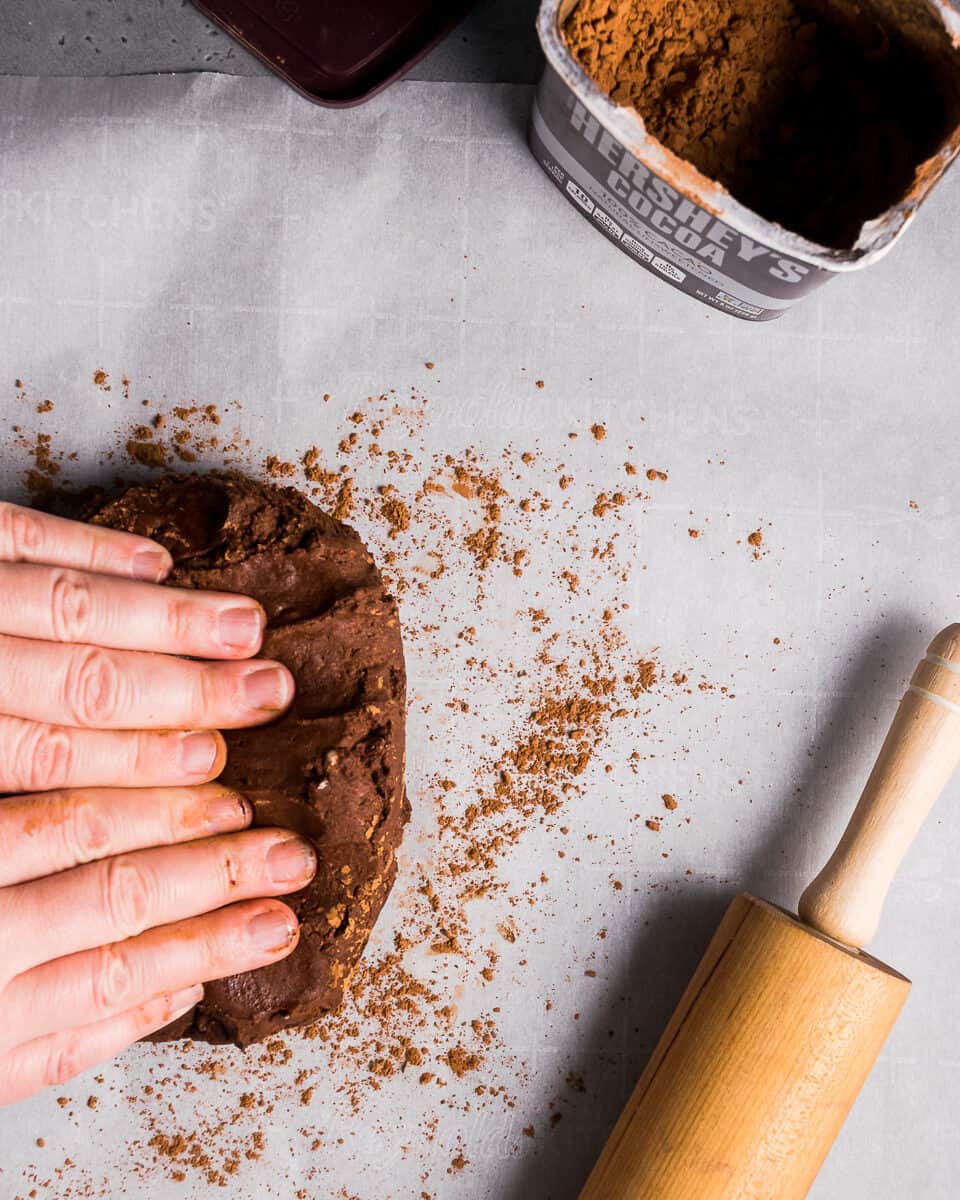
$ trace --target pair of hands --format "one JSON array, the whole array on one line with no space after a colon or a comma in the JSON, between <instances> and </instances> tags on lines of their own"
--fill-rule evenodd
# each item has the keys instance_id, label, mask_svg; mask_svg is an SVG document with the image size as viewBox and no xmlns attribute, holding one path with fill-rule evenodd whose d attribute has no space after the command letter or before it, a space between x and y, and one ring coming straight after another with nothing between
<instances>
[{"instance_id":1,"label":"pair of hands","mask_svg":"<svg viewBox=\"0 0 960 1200\"><path fill-rule=\"evenodd\" d=\"M253 814L249 801L214 782L227 757L221 730L274 720L293 700L294 681L282 664L250 659L261 647L265 614L246 597L157 586L173 566L167 551L145 538L65 520L0 503L0 794L0 1067L0 1105L58 1085L181 1015L200 1000L203 982L277 961L293 950L300 932L292 910L272 897L302 889L317 869L311 845L285 830L249 829Z\"/></svg>"}]
</instances>

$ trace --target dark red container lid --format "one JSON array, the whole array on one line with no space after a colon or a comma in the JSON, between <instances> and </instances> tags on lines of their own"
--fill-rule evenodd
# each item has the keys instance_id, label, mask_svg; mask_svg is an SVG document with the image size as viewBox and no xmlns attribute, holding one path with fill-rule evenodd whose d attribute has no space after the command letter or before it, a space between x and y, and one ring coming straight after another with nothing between
<instances>
[{"instance_id":1,"label":"dark red container lid","mask_svg":"<svg viewBox=\"0 0 960 1200\"><path fill-rule=\"evenodd\" d=\"M309 99L326 106L346 106L361 102L388 85L420 59L456 25L471 5L472 0L193 0L197 7Z\"/></svg>"}]
</instances>

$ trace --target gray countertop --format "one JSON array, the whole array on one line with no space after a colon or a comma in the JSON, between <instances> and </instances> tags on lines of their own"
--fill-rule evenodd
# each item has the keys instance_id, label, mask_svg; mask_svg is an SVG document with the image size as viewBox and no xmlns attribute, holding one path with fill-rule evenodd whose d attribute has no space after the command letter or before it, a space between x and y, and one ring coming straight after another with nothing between
<instances>
[{"instance_id":1,"label":"gray countertop","mask_svg":"<svg viewBox=\"0 0 960 1200\"><path fill-rule=\"evenodd\" d=\"M331 464L357 410L390 417L385 445L413 456L399 493L409 498L447 452L469 447L509 483L505 536L531 553L522 576L497 563L480 607L471 557L456 544L438 581L417 537L392 538L370 499L355 522L377 557L402 551L415 585L403 602L411 687L408 787L414 806L396 888L367 956L387 955L417 902L418 869L442 864L436 781L455 774L464 804L489 774L488 746L513 744L518 715L537 700L538 677L482 674L488 660L532 663L549 646L522 616L546 603L562 650L574 657L606 606L617 609L623 662L650 655L705 686L650 694L616 726L564 812L570 831L534 821L498 864L497 888L469 908L469 946L497 949L496 978L448 976L445 955L414 957L409 968L457 1001L456 1038L494 1011L497 1039L482 1052L487 1097L448 1071L432 1091L398 1073L350 1107L355 1063L326 1057L325 1043L290 1036L290 1060L264 1069L228 1046L216 1052L227 1073L212 1075L204 1049L142 1046L70 1088L66 1107L49 1093L0 1112L0 1199L29 1193L201 1200L219 1191L189 1162L183 1180L145 1144L153 1131L216 1130L241 1149L226 1197L286 1200L295 1193L401 1200L427 1191L439 1200L573 1200L731 894L741 886L790 907L838 837L911 670L931 635L960 610L953 552L958 534L956 228L960 170L943 183L903 242L883 263L834 282L771 327L740 324L691 301L639 269L588 226L540 174L522 139L540 63L532 0L482 0L454 34L398 86L347 114L311 107L267 78L0 79L0 395L27 433L0 437L6 496L17 498L25 441L52 430L66 476L81 484L111 476L132 423L178 402L221 404L256 470L268 452L292 463L316 445ZM956 1200L960 1187L956 912L960 911L958 778L920 835L896 884L874 952L915 979L915 992L812 1191L810 1200ZM181 0L6 0L0 4L0 75L97 76L200 71L262 77L266 69ZM597 496L625 486L627 458L670 475L608 516L598 515ZM253 1090L270 1098L264 1153L243 1154L254 1124L228 1125ZM479 518L466 499L442 490L431 500L459 536ZM528 493L550 498L533 534L509 506ZM377 497L382 467L366 457L356 465L359 496ZM654 834L644 822L668 791L682 803ZM132 381L130 394L93 385L96 368ZM754 558L743 538L762 526L765 551ZM514 911L523 916L519 938L500 929ZM197 469L224 465L208 448ZM304 1107L302 1070L317 1093ZM559 572L575 566L580 594Z\"/></svg>"},{"instance_id":2,"label":"gray countertop","mask_svg":"<svg viewBox=\"0 0 960 1200\"><path fill-rule=\"evenodd\" d=\"M328 468L351 462L359 507L351 519L379 561L399 555L410 689L407 784L413 812L394 893L364 961L409 946L404 968L438 997L414 1032L433 1078L428 1087L400 1071L369 1086L369 1057L349 1057L354 1018L360 1048L393 1035L352 1009L329 1042L288 1035L289 1060L263 1065L256 1052L142 1046L70 1086L0 1112L0 1195L168 1200L290 1200L295 1195L393 1200L573 1200L731 895L740 887L790 907L837 840L909 675L932 635L960 612L955 552L958 534L956 228L960 173L947 179L888 258L828 285L771 326L741 324L680 294L618 253L553 188L523 144L532 91L527 85L404 82L347 112L309 106L271 79L204 74L116 79L0 79L0 400L0 468L11 499L42 433L62 460L61 480L108 482L120 471L129 431L158 409L213 403L225 414L218 446L246 447L240 466L258 472L268 454L295 465L312 446ZM960 777L922 830L896 882L873 953L915 980L914 992L810 1196L812 1200L957 1200L960 1175L956 917L960 909ZM652 691L631 691L555 820L531 817L496 858L492 890L467 902L449 865L447 819L497 787L499 755L526 742L539 699L609 644L599 669L619 680L653 656L664 676ZM470 544L483 510L453 486L446 455L501 480L504 556L479 578ZM236 1168L222 1194L199 1166L157 1159L149 1141L193 1130L220 1163L236 1152ZM421 931L423 871L462 925L462 955L439 954ZM416 518L394 537L381 512L385 461L410 464L388 478ZM457 1043L483 1054L478 1071L459 1078L442 1055ZM350 450L356 413L383 451ZM203 441L197 469L222 466L230 454ZM245 1094L264 1095L265 1114L243 1119ZM664 473L632 480L625 463ZM745 538L763 530L757 558Z\"/></svg>"},{"instance_id":3,"label":"gray countertop","mask_svg":"<svg viewBox=\"0 0 960 1200\"><path fill-rule=\"evenodd\" d=\"M267 69L208 20L187 0L24 0L6 0L0 8L0 75L89 76L210 70L239 75L265 74ZM411 78L435 81L506 82L520 83L537 81L542 61L534 29L537 0L481 0L456 31L411 71Z\"/></svg>"}]
</instances>

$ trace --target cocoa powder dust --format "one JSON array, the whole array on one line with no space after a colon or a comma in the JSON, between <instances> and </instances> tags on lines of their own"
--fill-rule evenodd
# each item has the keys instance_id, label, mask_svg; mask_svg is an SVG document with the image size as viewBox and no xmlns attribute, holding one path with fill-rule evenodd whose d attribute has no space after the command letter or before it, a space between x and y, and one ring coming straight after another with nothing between
<instances>
[{"instance_id":1,"label":"cocoa powder dust","mask_svg":"<svg viewBox=\"0 0 960 1200\"><path fill-rule=\"evenodd\" d=\"M96 1135L102 1124L123 1119L131 1183L150 1193L163 1178L198 1189L250 1190L266 1173L267 1145L291 1145L290 1170L277 1180L278 1195L303 1200L321 1195L354 1200L354 1192L330 1188L354 1163L348 1129L382 1111L423 1116L391 1128L421 1162L422 1195L439 1200L452 1171L475 1193L484 1158L478 1121L510 1131L504 1152L518 1157L531 1136L541 1144L589 1111L603 1076L575 1038L535 1106L529 1100L535 1064L507 1032L516 995L542 1008L557 1039L582 1016L562 982L538 982L532 950L580 871L584 847L599 845L596 796L628 795L620 837L641 836L658 864L681 850L696 813L697 793L679 785L689 774L686 743L658 727L661 714L682 715L702 692L724 706L736 704L735 690L637 629L626 596L646 569L633 537L642 512L663 496L673 496L675 552L708 556L711 546L688 541L686 526L695 499L663 461L648 466L643 447L611 423L582 421L557 456L549 442L478 446L440 440L426 399L414 390L366 397L326 422L319 447L286 443L269 455L244 434L242 405L157 402L124 376L132 404L97 458L98 475L111 483L173 469L239 471L295 486L358 528L401 598L406 646L441 684L410 699L422 764L411 773L415 825L404 848L393 918L379 924L347 987L343 1007L311 1025L239 1051L180 1043L144 1048L96 1078L100 1098L88 1109L85 1094L59 1096L57 1121ZM12 441L37 504L72 503L63 481L78 453L60 442L67 424L24 385L13 403ZM658 871L648 884L625 882L601 868L590 927L564 965L601 985L614 967L604 939L628 917L633 891L665 887ZM20 1174L20 1200L108 1200L116 1190L78 1161L52 1162L55 1128L46 1131L47 1151ZM450 598L470 594L466 608Z\"/></svg>"}]
</instances>

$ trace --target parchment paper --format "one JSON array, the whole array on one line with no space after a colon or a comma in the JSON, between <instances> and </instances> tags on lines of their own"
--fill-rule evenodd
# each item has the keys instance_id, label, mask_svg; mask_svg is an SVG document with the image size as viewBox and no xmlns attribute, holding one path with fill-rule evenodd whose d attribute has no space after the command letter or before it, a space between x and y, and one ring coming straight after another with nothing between
<instances>
[{"instance_id":1,"label":"parchment paper","mask_svg":"<svg viewBox=\"0 0 960 1200\"><path fill-rule=\"evenodd\" d=\"M497 1038L482 1072L429 1088L398 1072L353 1110L338 1074L314 1076L312 1104L303 1106L297 1072L326 1062L318 1043L287 1038L293 1059L256 1084L273 1108L259 1119L265 1144L218 1188L193 1166L178 1180L146 1150L142 1087L173 1075L196 1086L165 1085L170 1130L214 1124L249 1090L237 1051L216 1051L229 1070L217 1079L192 1069L212 1054L143 1047L78 1082L0 1114L0 1194L275 1197L574 1197L728 899L739 886L791 906L845 823L910 670L932 634L958 612L956 213L960 176L947 181L894 253L876 268L838 281L774 326L749 327L703 309L640 271L587 226L543 178L522 144L529 88L404 83L364 108L334 113L311 108L271 79L166 77L92 81L0 80L0 392L5 430L4 493L16 499L27 462L11 425L77 453L60 478L107 482L130 467L107 463L147 398L153 406L217 403L249 443L246 460L293 459L314 444L332 459L349 415L379 395L422 415L383 436L419 464L472 445L485 462L502 463L505 447L536 454L522 485L554 505L523 526L531 554L520 578L502 563L489 572L481 608L469 561L452 558L448 574L402 598L409 639L411 824L397 887L370 951L388 948L418 865L438 855L434 780L455 770L464 786L495 740L508 740L524 684L494 672L458 714L469 657L519 664L539 646L521 612L542 605L565 633L590 631L605 604L617 607L625 661L651 654L715 685L689 694L651 694L644 718L615 723L570 809L567 835L532 823L499 867L515 897L543 870L534 904L494 894L470 911L481 932L512 916L518 929L489 984L451 967L447 982L460 1020L496 1010ZM812 1196L954 1198L960 1173L956 916L960 908L958 786L952 784L897 880L874 952L915 979L915 991ZM607 521L590 515L595 496L626 485L626 459L669 474ZM355 522L378 556L398 545L368 505ZM617 535L613 562L589 557L599 530ZM474 1094L479 1078L513 1096L513 1108ZM358 479L372 494L382 466L358 463ZM575 595L558 575L571 565L583 577ZM758 527L764 535L759 559L744 541ZM91 382L97 368L110 374L110 393ZM677 813L662 811L662 793L678 796ZM636 815L665 818L657 835Z\"/></svg>"}]
</instances>

